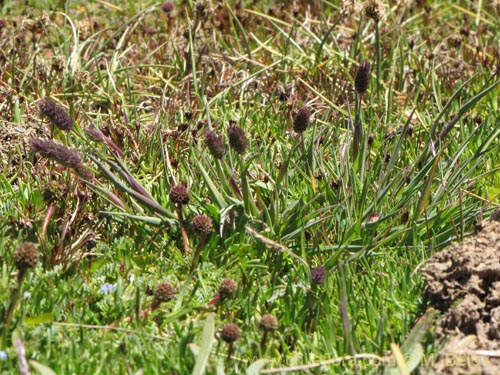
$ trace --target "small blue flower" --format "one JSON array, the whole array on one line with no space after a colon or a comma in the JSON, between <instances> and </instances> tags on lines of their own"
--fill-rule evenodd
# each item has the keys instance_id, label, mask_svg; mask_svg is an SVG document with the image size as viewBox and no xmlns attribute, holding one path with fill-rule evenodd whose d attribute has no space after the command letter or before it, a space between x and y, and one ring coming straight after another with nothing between
<instances>
[{"instance_id":1,"label":"small blue flower","mask_svg":"<svg viewBox=\"0 0 500 375\"><path fill-rule=\"evenodd\" d=\"M6 352L2 350L0 350L0 360L4 361L7 360L8 356Z\"/></svg>"},{"instance_id":2,"label":"small blue flower","mask_svg":"<svg viewBox=\"0 0 500 375\"><path fill-rule=\"evenodd\" d=\"M116 289L116 285L107 283L101 285L101 291L105 294L112 292Z\"/></svg>"},{"instance_id":3,"label":"small blue flower","mask_svg":"<svg viewBox=\"0 0 500 375\"><path fill-rule=\"evenodd\" d=\"M26 299L27 299L31 297L31 293L27 291L23 293L23 298Z\"/></svg>"}]
</instances>

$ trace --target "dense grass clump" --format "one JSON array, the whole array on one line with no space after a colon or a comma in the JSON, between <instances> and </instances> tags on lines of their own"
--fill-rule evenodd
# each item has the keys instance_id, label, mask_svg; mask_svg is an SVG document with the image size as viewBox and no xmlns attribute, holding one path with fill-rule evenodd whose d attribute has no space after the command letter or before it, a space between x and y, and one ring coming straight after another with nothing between
<instances>
[{"instance_id":1,"label":"dense grass clump","mask_svg":"<svg viewBox=\"0 0 500 375\"><path fill-rule=\"evenodd\" d=\"M0 374L13 374L24 356L33 373L255 374L328 371L332 373L404 373L436 350L425 312L419 268L432 254L473 233L475 225L500 206L498 33L498 10L487 2L357 1L309 2L264 1L68 2L28 1L22 8L14 1L4 1L0 7L8 17L0 20L0 261L2 273L0 293ZM19 248L28 242L41 256L20 255ZM20 344L26 353L17 355Z\"/></svg>"}]
</instances>

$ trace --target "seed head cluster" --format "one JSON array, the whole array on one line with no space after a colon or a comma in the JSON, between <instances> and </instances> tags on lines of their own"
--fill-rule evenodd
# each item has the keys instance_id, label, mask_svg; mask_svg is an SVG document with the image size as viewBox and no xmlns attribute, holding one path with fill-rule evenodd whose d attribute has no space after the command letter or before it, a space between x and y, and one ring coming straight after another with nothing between
<instances>
[{"instance_id":1,"label":"seed head cluster","mask_svg":"<svg viewBox=\"0 0 500 375\"><path fill-rule=\"evenodd\" d=\"M210 152L215 159L222 159L225 153L225 150L224 139L222 135L217 135L213 132L209 130L208 130L205 135L205 142Z\"/></svg>"},{"instance_id":2,"label":"seed head cluster","mask_svg":"<svg viewBox=\"0 0 500 375\"><path fill-rule=\"evenodd\" d=\"M174 9L174 5L172 1L165 1L162 5L162 11L167 14L172 12Z\"/></svg>"},{"instance_id":3,"label":"seed head cluster","mask_svg":"<svg viewBox=\"0 0 500 375\"><path fill-rule=\"evenodd\" d=\"M169 195L171 201L176 204L183 205L188 204L189 202L189 192L187 188L183 185L176 185L171 188Z\"/></svg>"},{"instance_id":4,"label":"seed head cluster","mask_svg":"<svg viewBox=\"0 0 500 375\"><path fill-rule=\"evenodd\" d=\"M380 0L369 0L364 4L363 9L363 11L364 15L368 17L373 19L376 22L380 21L384 15L385 11L384 6Z\"/></svg>"},{"instance_id":5,"label":"seed head cluster","mask_svg":"<svg viewBox=\"0 0 500 375\"><path fill-rule=\"evenodd\" d=\"M220 335L221 339L227 343L232 343L239 339L241 335L241 333L240 329L237 324L231 323L227 323L222 329L220 333Z\"/></svg>"},{"instance_id":6,"label":"seed head cluster","mask_svg":"<svg viewBox=\"0 0 500 375\"><path fill-rule=\"evenodd\" d=\"M35 267L39 261L40 257L40 253L37 249L35 244L30 242L26 242L21 244L15 249L14 254L14 261L17 268L22 271L31 268Z\"/></svg>"},{"instance_id":7,"label":"seed head cluster","mask_svg":"<svg viewBox=\"0 0 500 375\"><path fill-rule=\"evenodd\" d=\"M37 139L32 139L31 144L34 150L40 154L44 157L55 161L65 166L70 168L74 168L82 163L82 158L80 154L75 151L68 148L51 140Z\"/></svg>"},{"instance_id":8,"label":"seed head cluster","mask_svg":"<svg viewBox=\"0 0 500 375\"><path fill-rule=\"evenodd\" d=\"M53 160L64 166L72 169L81 177L90 181L94 180L95 178L91 171L83 164L81 155L77 152L51 140L39 139L31 139L31 145L33 150L48 159Z\"/></svg>"},{"instance_id":9,"label":"seed head cluster","mask_svg":"<svg viewBox=\"0 0 500 375\"><path fill-rule=\"evenodd\" d=\"M311 113L311 111L306 107L302 107L304 108L299 109L293 118L293 125L294 131L298 133L302 133L306 130L310 123Z\"/></svg>"},{"instance_id":10,"label":"seed head cluster","mask_svg":"<svg viewBox=\"0 0 500 375\"><path fill-rule=\"evenodd\" d=\"M158 305L164 302L167 302L173 299L176 293L174 287L170 284L166 282L160 282L156 287L154 291L154 305Z\"/></svg>"},{"instance_id":11,"label":"seed head cluster","mask_svg":"<svg viewBox=\"0 0 500 375\"><path fill-rule=\"evenodd\" d=\"M87 128L85 131L85 132L93 141L98 142L106 142L106 137L102 132L102 131L97 128Z\"/></svg>"},{"instance_id":12,"label":"seed head cluster","mask_svg":"<svg viewBox=\"0 0 500 375\"><path fill-rule=\"evenodd\" d=\"M325 268L322 266L318 266L320 267L313 268L310 270L311 276L311 282L313 285L317 285L322 284L326 281L327 274Z\"/></svg>"},{"instance_id":13,"label":"seed head cluster","mask_svg":"<svg viewBox=\"0 0 500 375\"><path fill-rule=\"evenodd\" d=\"M61 130L69 132L73 129L74 125L73 121L67 112L63 107L56 103L50 100L45 98L40 102L39 107L42 114L48 118L51 122L54 125Z\"/></svg>"},{"instance_id":14,"label":"seed head cluster","mask_svg":"<svg viewBox=\"0 0 500 375\"><path fill-rule=\"evenodd\" d=\"M212 222L210 218L204 215L199 215L195 217L194 217L191 225L194 232L200 234L209 234L212 230Z\"/></svg>"},{"instance_id":15,"label":"seed head cluster","mask_svg":"<svg viewBox=\"0 0 500 375\"><path fill-rule=\"evenodd\" d=\"M271 314L264 314L259 322L259 328L263 330L264 331L269 332L274 331L278 329L278 322L275 316Z\"/></svg>"},{"instance_id":16,"label":"seed head cluster","mask_svg":"<svg viewBox=\"0 0 500 375\"><path fill-rule=\"evenodd\" d=\"M496 221L500 222L500 210L497 210L492 213L490 219L491 217L491 221Z\"/></svg>"},{"instance_id":17,"label":"seed head cluster","mask_svg":"<svg viewBox=\"0 0 500 375\"><path fill-rule=\"evenodd\" d=\"M248 142L244 132L239 126L235 125L228 126L228 131L229 143L231 147L235 152L239 154L243 154L247 150L248 146Z\"/></svg>"},{"instance_id":18,"label":"seed head cluster","mask_svg":"<svg viewBox=\"0 0 500 375\"><path fill-rule=\"evenodd\" d=\"M234 298L237 288L237 282L230 278L227 278L222 280L219 286L219 294L222 299L229 299Z\"/></svg>"},{"instance_id":19,"label":"seed head cluster","mask_svg":"<svg viewBox=\"0 0 500 375\"><path fill-rule=\"evenodd\" d=\"M361 61L360 65L355 77L355 89L358 94L364 94L367 90L369 85L370 79L370 63L366 61Z\"/></svg>"}]
</instances>

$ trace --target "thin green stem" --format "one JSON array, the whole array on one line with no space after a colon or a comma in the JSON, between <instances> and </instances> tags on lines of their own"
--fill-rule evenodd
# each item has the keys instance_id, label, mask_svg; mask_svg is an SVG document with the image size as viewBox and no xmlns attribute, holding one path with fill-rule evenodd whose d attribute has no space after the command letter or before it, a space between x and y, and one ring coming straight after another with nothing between
<instances>
[{"instance_id":1,"label":"thin green stem","mask_svg":"<svg viewBox=\"0 0 500 375\"><path fill-rule=\"evenodd\" d=\"M377 75L377 98L379 106L382 102L381 97L381 57L380 36L379 23L378 20L375 24L376 34L376 53Z\"/></svg>"},{"instance_id":2,"label":"thin green stem","mask_svg":"<svg viewBox=\"0 0 500 375\"><path fill-rule=\"evenodd\" d=\"M17 279L17 283L16 287L13 291L10 298L10 302L5 316L3 328L3 341L6 345L7 333L8 333L14 310L18 303L22 288L22 285L26 275L26 269L18 270Z\"/></svg>"}]
</instances>

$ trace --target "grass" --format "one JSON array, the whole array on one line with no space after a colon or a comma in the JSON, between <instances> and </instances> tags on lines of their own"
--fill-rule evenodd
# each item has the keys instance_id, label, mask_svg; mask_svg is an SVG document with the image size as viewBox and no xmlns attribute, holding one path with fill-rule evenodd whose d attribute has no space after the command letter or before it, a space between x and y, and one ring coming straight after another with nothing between
<instances>
[{"instance_id":1,"label":"grass","mask_svg":"<svg viewBox=\"0 0 500 375\"><path fill-rule=\"evenodd\" d=\"M11 324L2 324L0 374L17 372L16 341L23 344L33 372L93 374L320 373L322 364L332 373L403 373L413 365L418 341L424 357L436 350L428 326L415 324L425 311L418 268L432 254L472 233L476 222L488 217L500 204L498 85L495 32L499 16L490 4L442 0L427 6L390 3L380 21L353 12L343 16L339 2L296 3L277 2L175 2L175 13L162 13L161 4L146 1L81 3L49 1L3 2L6 25L1 31L0 135L4 141L0 179L1 316L14 298L17 277L12 253L24 241L35 242L41 254L41 264L27 273ZM21 134L53 140L78 150L93 177L83 176L35 153ZM76 123L71 133L49 128L49 121L40 115L37 102L47 97L64 107ZM242 154L228 144L227 127L231 122L243 128L250 147ZM364 95L354 90L354 78L362 59L372 63L370 86ZM169 282L176 290L175 298L152 309L156 285L161 282ZM225 138L223 158L213 156L204 140L208 129ZM260 317L272 312L279 325L261 348ZM214 228L204 237L194 233L189 223L197 214L209 216ZM229 322L238 324L242 333L231 349L220 337L220 329ZM304 133L294 133L294 113L304 106L314 113ZM229 277L239 284L234 298L218 298L219 283ZM168 194L174 185L188 186L189 204L174 204ZM318 266L326 270L326 281L310 278ZM93 140L87 129L101 129L101 142ZM192 261L196 249L201 249L199 261ZM399 349L406 359L394 362Z\"/></svg>"}]
</instances>

